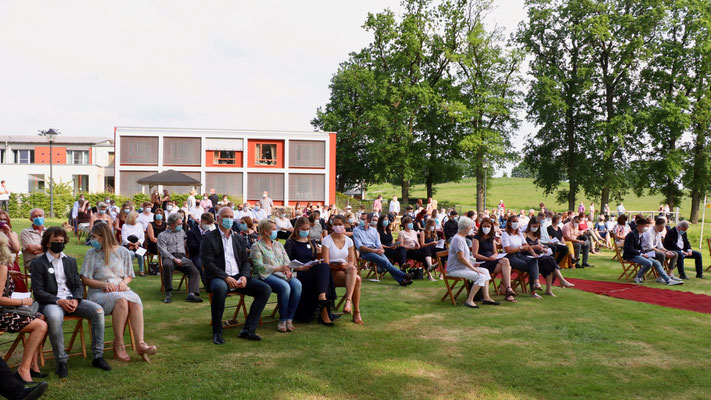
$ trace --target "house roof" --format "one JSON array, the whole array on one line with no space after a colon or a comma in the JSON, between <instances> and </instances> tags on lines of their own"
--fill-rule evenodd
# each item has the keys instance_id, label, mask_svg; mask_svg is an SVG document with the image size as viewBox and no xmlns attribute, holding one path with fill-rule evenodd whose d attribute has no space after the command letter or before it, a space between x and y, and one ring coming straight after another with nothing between
<instances>
[{"instance_id":1,"label":"house roof","mask_svg":"<svg viewBox=\"0 0 711 400\"><path fill-rule=\"evenodd\" d=\"M177 171L173 170L167 170L162 172L139 179L136 183L143 185L157 185L180 186L200 186L201 182Z\"/></svg>"},{"instance_id":2,"label":"house roof","mask_svg":"<svg viewBox=\"0 0 711 400\"><path fill-rule=\"evenodd\" d=\"M57 135L52 143L57 144L89 144L93 145L100 144L113 144L113 139L106 137L93 137L69 136ZM24 144L28 143L33 144L47 144L48 142L46 137L37 135L33 136L27 135L0 135L0 144L11 143L20 143Z\"/></svg>"}]
</instances>

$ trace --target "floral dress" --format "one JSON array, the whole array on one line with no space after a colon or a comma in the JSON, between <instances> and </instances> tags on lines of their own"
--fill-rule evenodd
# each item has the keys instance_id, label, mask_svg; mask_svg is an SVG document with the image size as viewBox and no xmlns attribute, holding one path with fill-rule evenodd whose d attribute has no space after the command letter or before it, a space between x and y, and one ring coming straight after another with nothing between
<instances>
[{"instance_id":1,"label":"floral dress","mask_svg":"<svg viewBox=\"0 0 711 400\"><path fill-rule=\"evenodd\" d=\"M274 271L282 265L288 265L290 262L289 258L282 244L277 241L272 241L272 245L271 249L263 240L258 240L252 247L250 254L253 268L253 272L257 274L259 278L264 279L273 274L277 274L279 277L284 278L283 273ZM296 276L296 272L292 275Z\"/></svg>"},{"instance_id":2,"label":"floral dress","mask_svg":"<svg viewBox=\"0 0 711 400\"><path fill-rule=\"evenodd\" d=\"M19 315L12 313L0 313L0 331L12 333L17 333L34 320L34 319L42 317L40 313L36 313L34 317L19 316ZM15 289L15 283L8 273L3 294L3 297L10 298Z\"/></svg>"}]
</instances>

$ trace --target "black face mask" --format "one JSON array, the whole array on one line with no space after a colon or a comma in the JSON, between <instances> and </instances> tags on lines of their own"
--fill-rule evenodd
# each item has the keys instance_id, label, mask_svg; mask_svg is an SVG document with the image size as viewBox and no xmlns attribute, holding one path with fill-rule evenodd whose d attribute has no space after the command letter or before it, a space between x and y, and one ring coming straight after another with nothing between
<instances>
[{"instance_id":1,"label":"black face mask","mask_svg":"<svg viewBox=\"0 0 711 400\"><path fill-rule=\"evenodd\" d=\"M50 242L50 250L55 253L60 253L64 250L65 246L65 243L56 242L52 242L51 244Z\"/></svg>"}]
</instances>

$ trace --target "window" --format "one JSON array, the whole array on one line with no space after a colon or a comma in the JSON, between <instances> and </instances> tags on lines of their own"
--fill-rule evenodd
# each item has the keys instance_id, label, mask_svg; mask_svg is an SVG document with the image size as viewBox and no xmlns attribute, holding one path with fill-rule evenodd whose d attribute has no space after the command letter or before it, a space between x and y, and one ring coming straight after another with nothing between
<instances>
[{"instance_id":1,"label":"window","mask_svg":"<svg viewBox=\"0 0 711 400\"><path fill-rule=\"evenodd\" d=\"M104 182L104 191L110 193L114 193L115 179L113 176L106 176Z\"/></svg>"},{"instance_id":2,"label":"window","mask_svg":"<svg viewBox=\"0 0 711 400\"><path fill-rule=\"evenodd\" d=\"M271 144L257 143L256 148L255 157L256 155L255 164L258 165L277 165L277 144Z\"/></svg>"},{"instance_id":3,"label":"window","mask_svg":"<svg viewBox=\"0 0 711 400\"><path fill-rule=\"evenodd\" d=\"M145 137L123 136L120 139L120 164L133 164L158 165L158 137Z\"/></svg>"},{"instance_id":4,"label":"window","mask_svg":"<svg viewBox=\"0 0 711 400\"><path fill-rule=\"evenodd\" d=\"M44 174L28 174L28 193L39 192L45 192L45 181Z\"/></svg>"},{"instance_id":5,"label":"window","mask_svg":"<svg viewBox=\"0 0 711 400\"><path fill-rule=\"evenodd\" d=\"M5 150L0 150L0 163L4 163L5 161Z\"/></svg>"},{"instance_id":6,"label":"window","mask_svg":"<svg viewBox=\"0 0 711 400\"><path fill-rule=\"evenodd\" d=\"M200 138L185 138L167 137L163 139L163 165L201 165L201 160L200 156L201 150Z\"/></svg>"},{"instance_id":7,"label":"window","mask_svg":"<svg viewBox=\"0 0 711 400\"><path fill-rule=\"evenodd\" d=\"M88 179L89 179L88 175L73 175L74 193L77 194L81 193L85 193L89 191Z\"/></svg>"},{"instance_id":8,"label":"window","mask_svg":"<svg viewBox=\"0 0 711 400\"><path fill-rule=\"evenodd\" d=\"M323 201L325 196L325 175L313 174L289 174L289 197L290 201Z\"/></svg>"},{"instance_id":9,"label":"window","mask_svg":"<svg viewBox=\"0 0 711 400\"><path fill-rule=\"evenodd\" d=\"M29 164L34 163L34 150L15 150L15 163L22 164Z\"/></svg>"},{"instance_id":10,"label":"window","mask_svg":"<svg viewBox=\"0 0 711 400\"><path fill-rule=\"evenodd\" d=\"M248 183L248 199L253 200L261 199L263 191L268 191L270 197L274 200L283 200L284 196L284 175L276 173L250 173L247 175Z\"/></svg>"},{"instance_id":11,"label":"window","mask_svg":"<svg viewBox=\"0 0 711 400\"><path fill-rule=\"evenodd\" d=\"M314 168L325 168L325 150L326 146L324 141L301 141L291 140L289 143L289 167Z\"/></svg>"},{"instance_id":12,"label":"window","mask_svg":"<svg viewBox=\"0 0 711 400\"><path fill-rule=\"evenodd\" d=\"M215 189L217 193L240 196L244 193L242 188L243 182L242 173L237 173L207 172L205 176L206 187Z\"/></svg>"},{"instance_id":13,"label":"window","mask_svg":"<svg viewBox=\"0 0 711 400\"><path fill-rule=\"evenodd\" d=\"M142 193L142 185L135 182L140 179L156 173L158 171L119 171L120 183L120 194L129 196L138 193Z\"/></svg>"},{"instance_id":14,"label":"window","mask_svg":"<svg viewBox=\"0 0 711 400\"><path fill-rule=\"evenodd\" d=\"M213 151L213 163L223 165L236 165L236 151ZM211 187L213 186L207 185Z\"/></svg>"},{"instance_id":15,"label":"window","mask_svg":"<svg viewBox=\"0 0 711 400\"><path fill-rule=\"evenodd\" d=\"M89 164L89 152L87 151L67 150L67 164L82 165Z\"/></svg>"},{"instance_id":16,"label":"window","mask_svg":"<svg viewBox=\"0 0 711 400\"><path fill-rule=\"evenodd\" d=\"M108 155L108 166L110 166L114 165L115 159L115 153L113 152L109 152Z\"/></svg>"}]
</instances>

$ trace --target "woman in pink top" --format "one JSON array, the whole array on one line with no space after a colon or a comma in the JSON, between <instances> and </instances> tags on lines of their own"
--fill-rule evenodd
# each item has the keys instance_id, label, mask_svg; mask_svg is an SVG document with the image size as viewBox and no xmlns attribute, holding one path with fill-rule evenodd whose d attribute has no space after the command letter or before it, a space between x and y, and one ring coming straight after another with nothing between
<instances>
[{"instance_id":1,"label":"woman in pink top","mask_svg":"<svg viewBox=\"0 0 711 400\"><path fill-rule=\"evenodd\" d=\"M374 202L373 205L373 212L376 214L380 215L380 214L382 210L382 195L378 195L378 196Z\"/></svg>"},{"instance_id":2,"label":"woman in pink top","mask_svg":"<svg viewBox=\"0 0 711 400\"><path fill-rule=\"evenodd\" d=\"M431 271L435 268L432 263L431 251L430 247L421 247L417 233L414 229L414 224L412 218L407 216L402 219L401 225L404 229L399 233L398 240L399 245L408 250L407 251L407 258L413 260L417 261L425 265L428 278L431 281L435 281L434 277L431 275Z\"/></svg>"}]
</instances>

